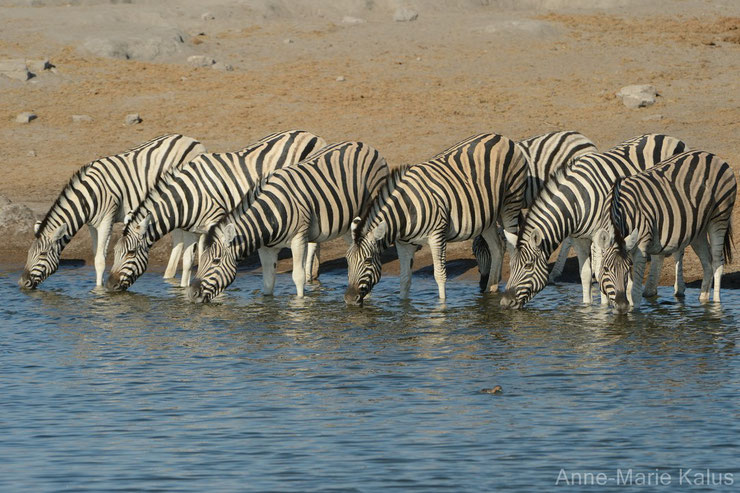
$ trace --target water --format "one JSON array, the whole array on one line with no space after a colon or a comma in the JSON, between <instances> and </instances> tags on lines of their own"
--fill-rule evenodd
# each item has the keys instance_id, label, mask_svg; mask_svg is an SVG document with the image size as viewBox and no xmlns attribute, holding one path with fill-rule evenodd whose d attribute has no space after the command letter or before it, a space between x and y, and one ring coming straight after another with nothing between
<instances>
[{"instance_id":1,"label":"water","mask_svg":"<svg viewBox=\"0 0 740 493\"><path fill-rule=\"evenodd\" d=\"M2 338L0 345L0 491L492 491L552 491L561 473L604 473L608 479L600 491L625 489L615 483L632 469L632 487L639 473L668 473L672 482L663 490L679 489L680 467L695 472L709 468L714 479L740 484L740 365L739 342L740 294L726 289L722 307L698 304L698 291L689 289L686 304L674 302L669 288L661 288L659 301L647 304L640 313L617 317L599 306L580 306L580 285L550 286L522 312L499 311L497 296L480 296L473 282L450 281L446 306L437 302L432 278L414 278L411 303L397 301L398 278L384 278L364 308L345 308L342 297L346 278L340 273L323 275L321 287L309 287L306 299L296 300L289 274L278 276L275 298L259 295L260 276L242 273L217 305L188 304L182 291L153 274L143 275L130 292L111 296L90 291L95 277L90 267L61 270L34 292L22 292L15 287L20 271L0 271ZM478 391L499 384L505 391L494 395ZM692 491L723 489L693 485Z\"/></svg>"}]
</instances>

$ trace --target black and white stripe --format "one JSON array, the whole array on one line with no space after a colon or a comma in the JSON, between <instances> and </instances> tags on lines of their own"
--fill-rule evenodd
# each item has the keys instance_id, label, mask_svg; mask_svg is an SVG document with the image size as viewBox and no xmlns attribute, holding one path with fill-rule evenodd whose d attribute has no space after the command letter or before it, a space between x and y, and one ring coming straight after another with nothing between
<instances>
[{"instance_id":1,"label":"black and white stripe","mask_svg":"<svg viewBox=\"0 0 740 493\"><path fill-rule=\"evenodd\" d=\"M394 243L399 255L401 274L401 298L408 297L413 256L419 244L428 243L432 251L435 277L440 298L444 299L446 278L445 255L447 242L465 241L480 234L499 256L503 247L498 234L496 222L500 221L505 229L514 232L516 224L516 217L523 206L527 175L527 164L521 149L511 140L496 134L479 134L462 141L426 162L410 166L388 197L366 217L355 221L353 228L354 241L347 254L349 283L345 298L348 304L360 304L381 276L380 254ZM501 265L493 262L494 271ZM492 272L494 279L500 272Z\"/></svg>"},{"instance_id":2,"label":"black and white stripe","mask_svg":"<svg viewBox=\"0 0 740 493\"><path fill-rule=\"evenodd\" d=\"M708 301L713 280L715 302L720 302L720 285L724 263L731 261L731 217L737 194L737 183L733 170L725 161L710 153L701 151L691 151L673 157L653 168L617 181L607 199L606 206L608 220L596 240L604 251L604 256L599 274L602 290L615 305L618 311L625 311L627 303L638 306L643 296L642 282L647 256L651 255L651 262L660 261L666 256L673 255L676 260L676 280L674 291L677 296L682 296L685 288L681 268L684 250L690 244L699 257L703 270L703 279L700 292L700 301Z\"/></svg>"},{"instance_id":3,"label":"black and white stripe","mask_svg":"<svg viewBox=\"0 0 740 493\"><path fill-rule=\"evenodd\" d=\"M91 234L95 264L97 286L102 286L105 263L105 257L113 223L123 221L125 216L139 205L149 191L168 169L179 166L205 151L204 146L194 139L177 134L170 134L158 137L120 154L102 158L91 162L84 166L73 175L43 219L35 227L35 239L29 251L25 269L18 284L25 288L34 288L58 269L60 253L83 225L87 224Z\"/></svg>"},{"instance_id":4,"label":"black and white stripe","mask_svg":"<svg viewBox=\"0 0 740 493\"><path fill-rule=\"evenodd\" d=\"M263 270L263 290L265 294L273 294L277 256L281 247L290 246L293 258L293 278L299 298L304 295L306 246L308 242L322 243L348 233L353 218L366 212L388 177L389 171L385 160L375 149L361 142L345 142L329 146L296 165L276 171L262 185L251 202L245 201L209 230L195 279L188 292L190 300L208 302L224 290L235 279L237 260L258 250Z\"/></svg>"},{"instance_id":5,"label":"black and white stripe","mask_svg":"<svg viewBox=\"0 0 740 493\"><path fill-rule=\"evenodd\" d=\"M682 141L665 135L653 134L633 138L603 153L592 153L581 157L572 165L560 170L549 180L524 217L516 238L516 250L512 256L510 277L501 304L505 306L520 308L545 286L548 278L548 258L566 237L572 236L579 261L584 303L591 303L591 243L602 222L605 198L617 178L635 174L685 150L686 146ZM597 272L600 260L600 251L595 248L593 261ZM512 244L514 237L507 237Z\"/></svg>"},{"instance_id":6,"label":"black and white stripe","mask_svg":"<svg viewBox=\"0 0 740 493\"><path fill-rule=\"evenodd\" d=\"M272 134L237 152L202 154L183 166L167 173L136 210L132 212L121 238L115 248L114 264L106 285L109 290L125 290L145 271L151 246L168 233L177 230L184 230L184 254L181 286L189 286L194 242L197 237L239 205L261 180L276 170L299 162L326 145L322 138L306 131L293 130ZM174 267L169 265L165 277L174 277ZM313 253L307 257L313 261Z\"/></svg>"},{"instance_id":7,"label":"black and white stripe","mask_svg":"<svg viewBox=\"0 0 740 493\"><path fill-rule=\"evenodd\" d=\"M598 152L596 147L586 136L574 131L560 131L540 135L517 142L527 161L528 167L528 174L525 192L525 207L529 207L540 192L549 178L559 169L578 157L593 152ZM499 279L492 279L489 286L489 277L491 262L491 254L485 241L480 235L473 239L472 247L473 253L477 261L481 277L479 282L481 291L498 291ZM562 271L571 245L570 239L566 239L562 244L558 257L550 274L551 281L558 277ZM503 261L503 257L496 261Z\"/></svg>"}]
</instances>

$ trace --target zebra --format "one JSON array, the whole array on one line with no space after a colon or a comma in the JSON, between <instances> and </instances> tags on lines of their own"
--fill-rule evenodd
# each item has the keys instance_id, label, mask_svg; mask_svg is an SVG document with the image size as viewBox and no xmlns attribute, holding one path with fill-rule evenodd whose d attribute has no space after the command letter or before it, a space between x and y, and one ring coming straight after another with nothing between
<instances>
[{"instance_id":1,"label":"zebra","mask_svg":"<svg viewBox=\"0 0 740 493\"><path fill-rule=\"evenodd\" d=\"M590 140L580 133L572 131L561 131L543 134L517 142L528 163L528 172L527 185L525 191L525 207L529 208L547 180L555 171L568 164L576 158L587 153L597 152L597 148ZM490 251L484 239L479 235L474 238L472 246L473 253L477 261L481 277L479 283L481 292L488 290L491 259ZM562 244L558 257L550 274L549 281L553 282L562 272L572 241L568 237ZM498 291L498 280L494 280L490 285L490 291Z\"/></svg>"},{"instance_id":2,"label":"zebra","mask_svg":"<svg viewBox=\"0 0 740 493\"><path fill-rule=\"evenodd\" d=\"M602 291L614 304L617 312L626 312L630 305L638 307L642 297L642 279L647 256L662 260L664 256L673 255L676 261L676 279L673 292L679 297L683 296L685 287L681 270L684 250L690 244L702 263L703 275L699 298L701 302L709 301L712 278L714 282L714 302L720 302L720 285L724 262L731 262L731 217L737 194L737 182L731 167L723 160L713 154L702 151L691 151L673 157L650 169L617 181L607 197L605 226L597 234L596 241L604 252L602 264L598 276Z\"/></svg>"},{"instance_id":3,"label":"zebra","mask_svg":"<svg viewBox=\"0 0 740 493\"><path fill-rule=\"evenodd\" d=\"M180 286L185 287L189 285L194 245L198 234L204 234L210 226L216 223L241 203L242 199L265 177L276 170L303 160L312 153L326 145L324 139L306 131L291 130L271 134L240 151L227 153L204 153L185 165L166 174L138 207L129 216L122 236L114 248L115 255L114 264L106 282L106 288L111 291L124 290L131 286L147 267L149 252L153 244L169 232L175 230L183 230L185 252ZM312 273L313 250L308 257L309 264L307 275Z\"/></svg>"},{"instance_id":4,"label":"zebra","mask_svg":"<svg viewBox=\"0 0 740 493\"><path fill-rule=\"evenodd\" d=\"M503 247L495 224L499 219L506 230L515 230L517 213L523 206L527 175L527 164L521 149L511 140L501 135L487 133L475 135L458 143L426 162L410 166L388 197L366 215L355 219L352 228L353 242L346 255L348 266L348 287L345 294L346 304L362 304L365 297L380 279L381 273L380 255L386 248L395 243L400 263L401 298L408 298L410 287L413 256L418 246L428 242L431 249L439 298L445 299L446 270L445 265L446 246L448 242L464 241L480 235L493 247L493 256L498 255ZM492 264L492 278L497 279L500 274L500 262Z\"/></svg>"},{"instance_id":5,"label":"zebra","mask_svg":"<svg viewBox=\"0 0 740 493\"><path fill-rule=\"evenodd\" d=\"M122 221L128 212L136 208L148 192L166 171L179 166L205 151L204 146L196 140L179 134L170 134L157 137L123 153L98 159L87 164L75 172L43 219L34 225L35 238L29 250L25 268L19 281L21 288L33 289L57 270L61 252L83 225L87 224L91 235L97 287L102 287L105 267L105 259L113 224ZM169 262L177 265L179 249L176 244Z\"/></svg>"},{"instance_id":6,"label":"zebra","mask_svg":"<svg viewBox=\"0 0 740 493\"><path fill-rule=\"evenodd\" d=\"M548 259L556 247L568 236L573 237L579 263L584 303L591 303L592 275L592 240L601 224L604 200L615 180L619 177L635 174L685 150L686 146L681 140L661 134L649 134L630 139L603 153L594 153L579 157L575 163L558 171L550 179L520 222L517 235L506 233L507 241L517 248L511 259L511 272L501 303L503 307L520 308L533 296L545 287L548 277ZM594 271L598 272L600 263L600 251L594 248L593 255Z\"/></svg>"},{"instance_id":7,"label":"zebra","mask_svg":"<svg viewBox=\"0 0 740 493\"><path fill-rule=\"evenodd\" d=\"M281 247L291 246L293 261L293 279L298 297L303 297L305 277L304 268L307 242L325 242L346 234L350 228L353 217L365 213L389 175L387 163L377 150L362 142L342 142L328 146L296 165L275 171L254 193L254 200L244 201L208 231L196 276L188 291L189 299L198 302L208 302L224 290L236 278L236 260L258 250L263 272L263 293L269 295L273 294L277 256Z\"/></svg>"}]
</instances>

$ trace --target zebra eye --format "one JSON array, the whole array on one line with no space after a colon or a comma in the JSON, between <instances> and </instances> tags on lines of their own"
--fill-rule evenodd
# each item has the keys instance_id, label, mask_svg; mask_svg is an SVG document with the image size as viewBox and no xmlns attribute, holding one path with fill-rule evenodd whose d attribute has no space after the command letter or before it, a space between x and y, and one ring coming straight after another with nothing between
<instances>
[{"instance_id":1,"label":"zebra eye","mask_svg":"<svg viewBox=\"0 0 740 493\"><path fill-rule=\"evenodd\" d=\"M221 260L221 258L219 257L215 257L212 259L212 263L215 265L216 265L220 264Z\"/></svg>"},{"instance_id":2,"label":"zebra eye","mask_svg":"<svg viewBox=\"0 0 740 493\"><path fill-rule=\"evenodd\" d=\"M533 262L526 262L524 265L525 269L532 269L534 266Z\"/></svg>"},{"instance_id":3,"label":"zebra eye","mask_svg":"<svg viewBox=\"0 0 740 493\"><path fill-rule=\"evenodd\" d=\"M134 256L136 253L136 249L129 249L127 252L128 255L130 256Z\"/></svg>"},{"instance_id":4,"label":"zebra eye","mask_svg":"<svg viewBox=\"0 0 740 493\"><path fill-rule=\"evenodd\" d=\"M372 264L372 259L368 258L369 259L365 259L364 264L366 266L371 266Z\"/></svg>"}]
</instances>

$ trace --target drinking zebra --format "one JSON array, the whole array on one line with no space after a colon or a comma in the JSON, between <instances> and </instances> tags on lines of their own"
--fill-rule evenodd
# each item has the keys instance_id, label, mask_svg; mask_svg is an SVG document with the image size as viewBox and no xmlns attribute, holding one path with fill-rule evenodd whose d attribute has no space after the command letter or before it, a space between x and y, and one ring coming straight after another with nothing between
<instances>
[{"instance_id":1,"label":"drinking zebra","mask_svg":"<svg viewBox=\"0 0 740 493\"><path fill-rule=\"evenodd\" d=\"M604 200L617 178L637 173L685 150L685 144L680 140L660 134L652 134L633 138L603 153L594 153L582 156L573 164L556 172L536 198L519 225L518 236L507 234L507 241L516 246L511 263L511 273L501 305L519 309L545 286L548 278L548 260L552 252L566 237L571 236L578 256L584 303L591 303L591 280L592 276L591 243L602 222ZM594 270L598 272L600 261L600 252L597 247L593 253Z\"/></svg>"},{"instance_id":2,"label":"drinking zebra","mask_svg":"<svg viewBox=\"0 0 740 493\"><path fill-rule=\"evenodd\" d=\"M580 133L572 131L560 131L541 135L517 142L524 155L528 165L528 175L525 193L525 207L529 208L549 177L556 171L581 155L597 151L596 146L588 139ZM479 284L482 292L486 292L489 288L489 276L491 261L491 255L485 240L479 235L474 238L472 248L481 275ZM568 237L562 244L558 257L550 274L549 281L554 281L562 272L572 242ZM490 291L498 291L498 284L501 279L492 279L490 285ZM502 256L498 261L504 261Z\"/></svg>"},{"instance_id":3,"label":"drinking zebra","mask_svg":"<svg viewBox=\"0 0 740 493\"><path fill-rule=\"evenodd\" d=\"M24 271L19 281L20 287L33 289L57 270L61 252L83 225L87 224L91 235L96 275L96 286L102 286L106 254L113 224L122 221L127 214L138 206L147 193L167 170L177 167L205 151L204 146L194 139L177 134L170 134L158 137L120 154L102 158L86 164L73 175L43 219L34 225L35 239L29 251ZM170 262L176 264L179 250L175 245Z\"/></svg>"},{"instance_id":4,"label":"drinking zebra","mask_svg":"<svg viewBox=\"0 0 740 493\"><path fill-rule=\"evenodd\" d=\"M675 156L655 167L617 181L607 197L605 214L609 220L597 234L596 241L604 252L603 261L598 275L603 293L614 303L617 312L625 312L630 306L639 306L642 296L642 281L647 255L651 255L651 262L672 254L676 260L676 280L673 290L677 296L682 296L685 288L681 268L683 254L686 247L690 244L702 263L703 275L699 301L709 301L712 277L714 281L714 302L720 302L720 285L724 262L731 262L731 217L737 193L736 179L730 166L723 160L708 152L692 151Z\"/></svg>"},{"instance_id":5,"label":"drinking zebra","mask_svg":"<svg viewBox=\"0 0 740 493\"><path fill-rule=\"evenodd\" d=\"M503 247L495 224L499 219L506 230L515 231L517 215L523 205L527 179L526 160L520 148L511 140L496 134L479 134L462 141L426 162L410 166L388 197L371 210L369 214L353 221L353 243L346 254L348 265L348 287L344 297L347 304L361 304L374 285L380 280L381 270L380 255L386 248L395 243L400 262L401 298L408 298L413 258L417 246L427 242L431 249L439 297L445 299L446 268L445 263L446 246L448 242L464 241L481 234L492 249L492 256L500 255ZM500 277L500 263L493 262L491 267L493 279Z\"/></svg>"},{"instance_id":6,"label":"drinking zebra","mask_svg":"<svg viewBox=\"0 0 740 493\"><path fill-rule=\"evenodd\" d=\"M150 250L153 244L169 232L179 229L184 231L184 253L181 287L189 286L194 244L198 234L204 234L210 226L216 223L241 203L243 198L265 177L277 169L299 162L326 144L323 139L311 133L299 129L272 134L237 152L202 154L190 162L166 174L138 207L129 217L122 236L115 247L114 264L105 285L110 291L124 290L131 286L147 267ZM313 251L310 253L307 274L312 272Z\"/></svg>"},{"instance_id":7,"label":"drinking zebra","mask_svg":"<svg viewBox=\"0 0 740 493\"><path fill-rule=\"evenodd\" d=\"M285 246L290 246L293 259L293 278L299 298L304 295L306 246L307 242L319 243L332 240L348 232L353 217L365 213L388 177L388 167L385 160L375 149L361 142L342 142L327 147L296 165L277 170L255 192L253 201L246 200L208 231L196 276L188 291L189 298L194 301L208 302L224 290L235 278L237 260L258 250L263 272L263 292L269 295L273 292L278 251Z\"/></svg>"}]
</instances>

